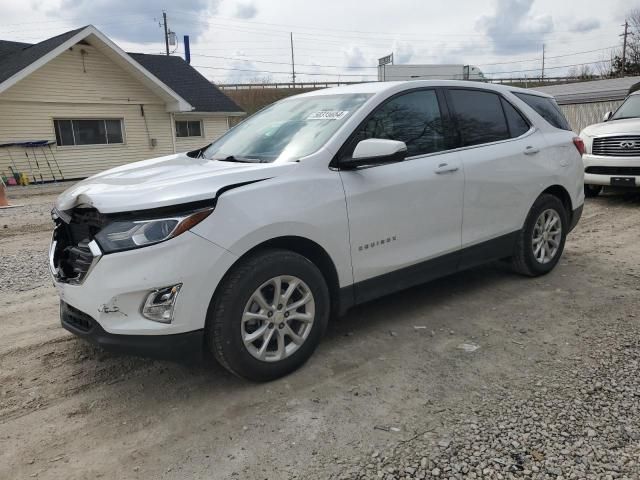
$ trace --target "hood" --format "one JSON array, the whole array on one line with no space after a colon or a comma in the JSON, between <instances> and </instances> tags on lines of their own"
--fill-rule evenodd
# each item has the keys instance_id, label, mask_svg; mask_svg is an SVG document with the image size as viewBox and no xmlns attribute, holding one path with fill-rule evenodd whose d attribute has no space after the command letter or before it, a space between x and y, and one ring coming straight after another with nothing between
<instances>
[{"instance_id":1,"label":"hood","mask_svg":"<svg viewBox=\"0 0 640 480\"><path fill-rule=\"evenodd\" d=\"M68 210L78 205L92 206L102 213L112 213L155 208L214 198L220 189L236 184L272 178L296 168L296 163L275 164L271 163L240 163L191 158L183 153L129 164L109 170L88 178L76 184L61 194L56 201L56 208L61 211Z\"/></svg>"},{"instance_id":2,"label":"hood","mask_svg":"<svg viewBox=\"0 0 640 480\"><path fill-rule=\"evenodd\" d=\"M640 118L631 118L629 119L613 120L588 126L581 133L581 135L592 136L596 136L618 134L631 134L640 135Z\"/></svg>"}]
</instances>

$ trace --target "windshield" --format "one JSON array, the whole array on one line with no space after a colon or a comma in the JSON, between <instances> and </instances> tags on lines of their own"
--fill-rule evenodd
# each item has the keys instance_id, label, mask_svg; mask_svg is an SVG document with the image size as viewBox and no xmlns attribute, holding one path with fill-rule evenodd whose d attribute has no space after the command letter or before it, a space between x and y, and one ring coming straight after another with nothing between
<instances>
[{"instance_id":1,"label":"windshield","mask_svg":"<svg viewBox=\"0 0 640 480\"><path fill-rule=\"evenodd\" d=\"M316 152L371 95L367 94L335 94L286 99L276 103L262 110L241 123L215 142L204 151L203 155L206 159L248 162L267 162L295 160Z\"/></svg>"},{"instance_id":2,"label":"windshield","mask_svg":"<svg viewBox=\"0 0 640 480\"><path fill-rule=\"evenodd\" d=\"M612 116L609 120L616 120L628 118L640 118L640 95L630 95L625 101Z\"/></svg>"}]
</instances>

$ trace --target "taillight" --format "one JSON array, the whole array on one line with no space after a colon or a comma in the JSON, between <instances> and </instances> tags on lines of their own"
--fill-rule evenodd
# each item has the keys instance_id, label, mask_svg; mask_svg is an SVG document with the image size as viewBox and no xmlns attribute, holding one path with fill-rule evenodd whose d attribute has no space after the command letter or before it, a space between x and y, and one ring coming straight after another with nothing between
<instances>
[{"instance_id":1,"label":"taillight","mask_svg":"<svg viewBox=\"0 0 640 480\"><path fill-rule=\"evenodd\" d=\"M573 137L573 142L580 155L582 156L585 152L586 151L584 142L583 141L580 137Z\"/></svg>"}]
</instances>

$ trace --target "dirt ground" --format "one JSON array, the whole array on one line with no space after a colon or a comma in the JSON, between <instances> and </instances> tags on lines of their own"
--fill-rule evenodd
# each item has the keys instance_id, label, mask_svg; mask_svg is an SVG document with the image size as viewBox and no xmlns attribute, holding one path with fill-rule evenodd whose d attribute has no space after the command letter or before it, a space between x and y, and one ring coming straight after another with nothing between
<instances>
[{"instance_id":1,"label":"dirt ground","mask_svg":"<svg viewBox=\"0 0 640 480\"><path fill-rule=\"evenodd\" d=\"M57 296L47 276L46 254L51 228L50 211L56 189L31 189L28 195L13 195L12 202L24 206L0 212L0 479L34 478L59 479L128 478L205 479L230 478L255 479L356 477L345 473L343 467L394 449L420 436L437 440L451 431L453 418L507 391L530 394L532 380L568 366L578 368L590 345L582 337L598 338L614 322L627 322L637 328L640 318L640 194L609 193L586 203L582 221L568 239L563 259L551 274L534 280L517 276L498 263L461 273L358 307L331 324L321 346L306 366L284 379L267 384L253 384L235 378L213 363L185 365L113 355L84 344L59 326ZM466 351L461 344L473 345L474 351Z\"/></svg>"}]
</instances>

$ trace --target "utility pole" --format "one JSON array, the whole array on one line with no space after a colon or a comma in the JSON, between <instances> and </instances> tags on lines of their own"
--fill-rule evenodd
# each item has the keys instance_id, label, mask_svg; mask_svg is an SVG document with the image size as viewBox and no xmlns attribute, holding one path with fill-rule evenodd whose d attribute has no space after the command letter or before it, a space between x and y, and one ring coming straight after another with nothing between
<instances>
[{"instance_id":1,"label":"utility pole","mask_svg":"<svg viewBox=\"0 0 640 480\"><path fill-rule=\"evenodd\" d=\"M541 75L541 79L544 83L544 79L545 61L545 45L543 42L542 49L542 64Z\"/></svg>"},{"instance_id":2,"label":"utility pole","mask_svg":"<svg viewBox=\"0 0 640 480\"><path fill-rule=\"evenodd\" d=\"M619 36L622 36L623 38L622 63L621 74L622 77L625 77L626 57L627 37L629 33L628 32L628 22L629 21L625 20L624 29L624 33Z\"/></svg>"},{"instance_id":3,"label":"utility pole","mask_svg":"<svg viewBox=\"0 0 640 480\"><path fill-rule=\"evenodd\" d=\"M291 54L292 75L292 81L294 88L295 86L296 81L295 68L294 53L293 40L293 36L292 32L290 32L290 36Z\"/></svg>"},{"instance_id":4,"label":"utility pole","mask_svg":"<svg viewBox=\"0 0 640 480\"><path fill-rule=\"evenodd\" d=\"M165 11L163 11L163 18L164 34L165 38L166 54L168 56L170 55L169 50L169 40L168 33L167 16Z\"/></svg>"}]
</instances>

